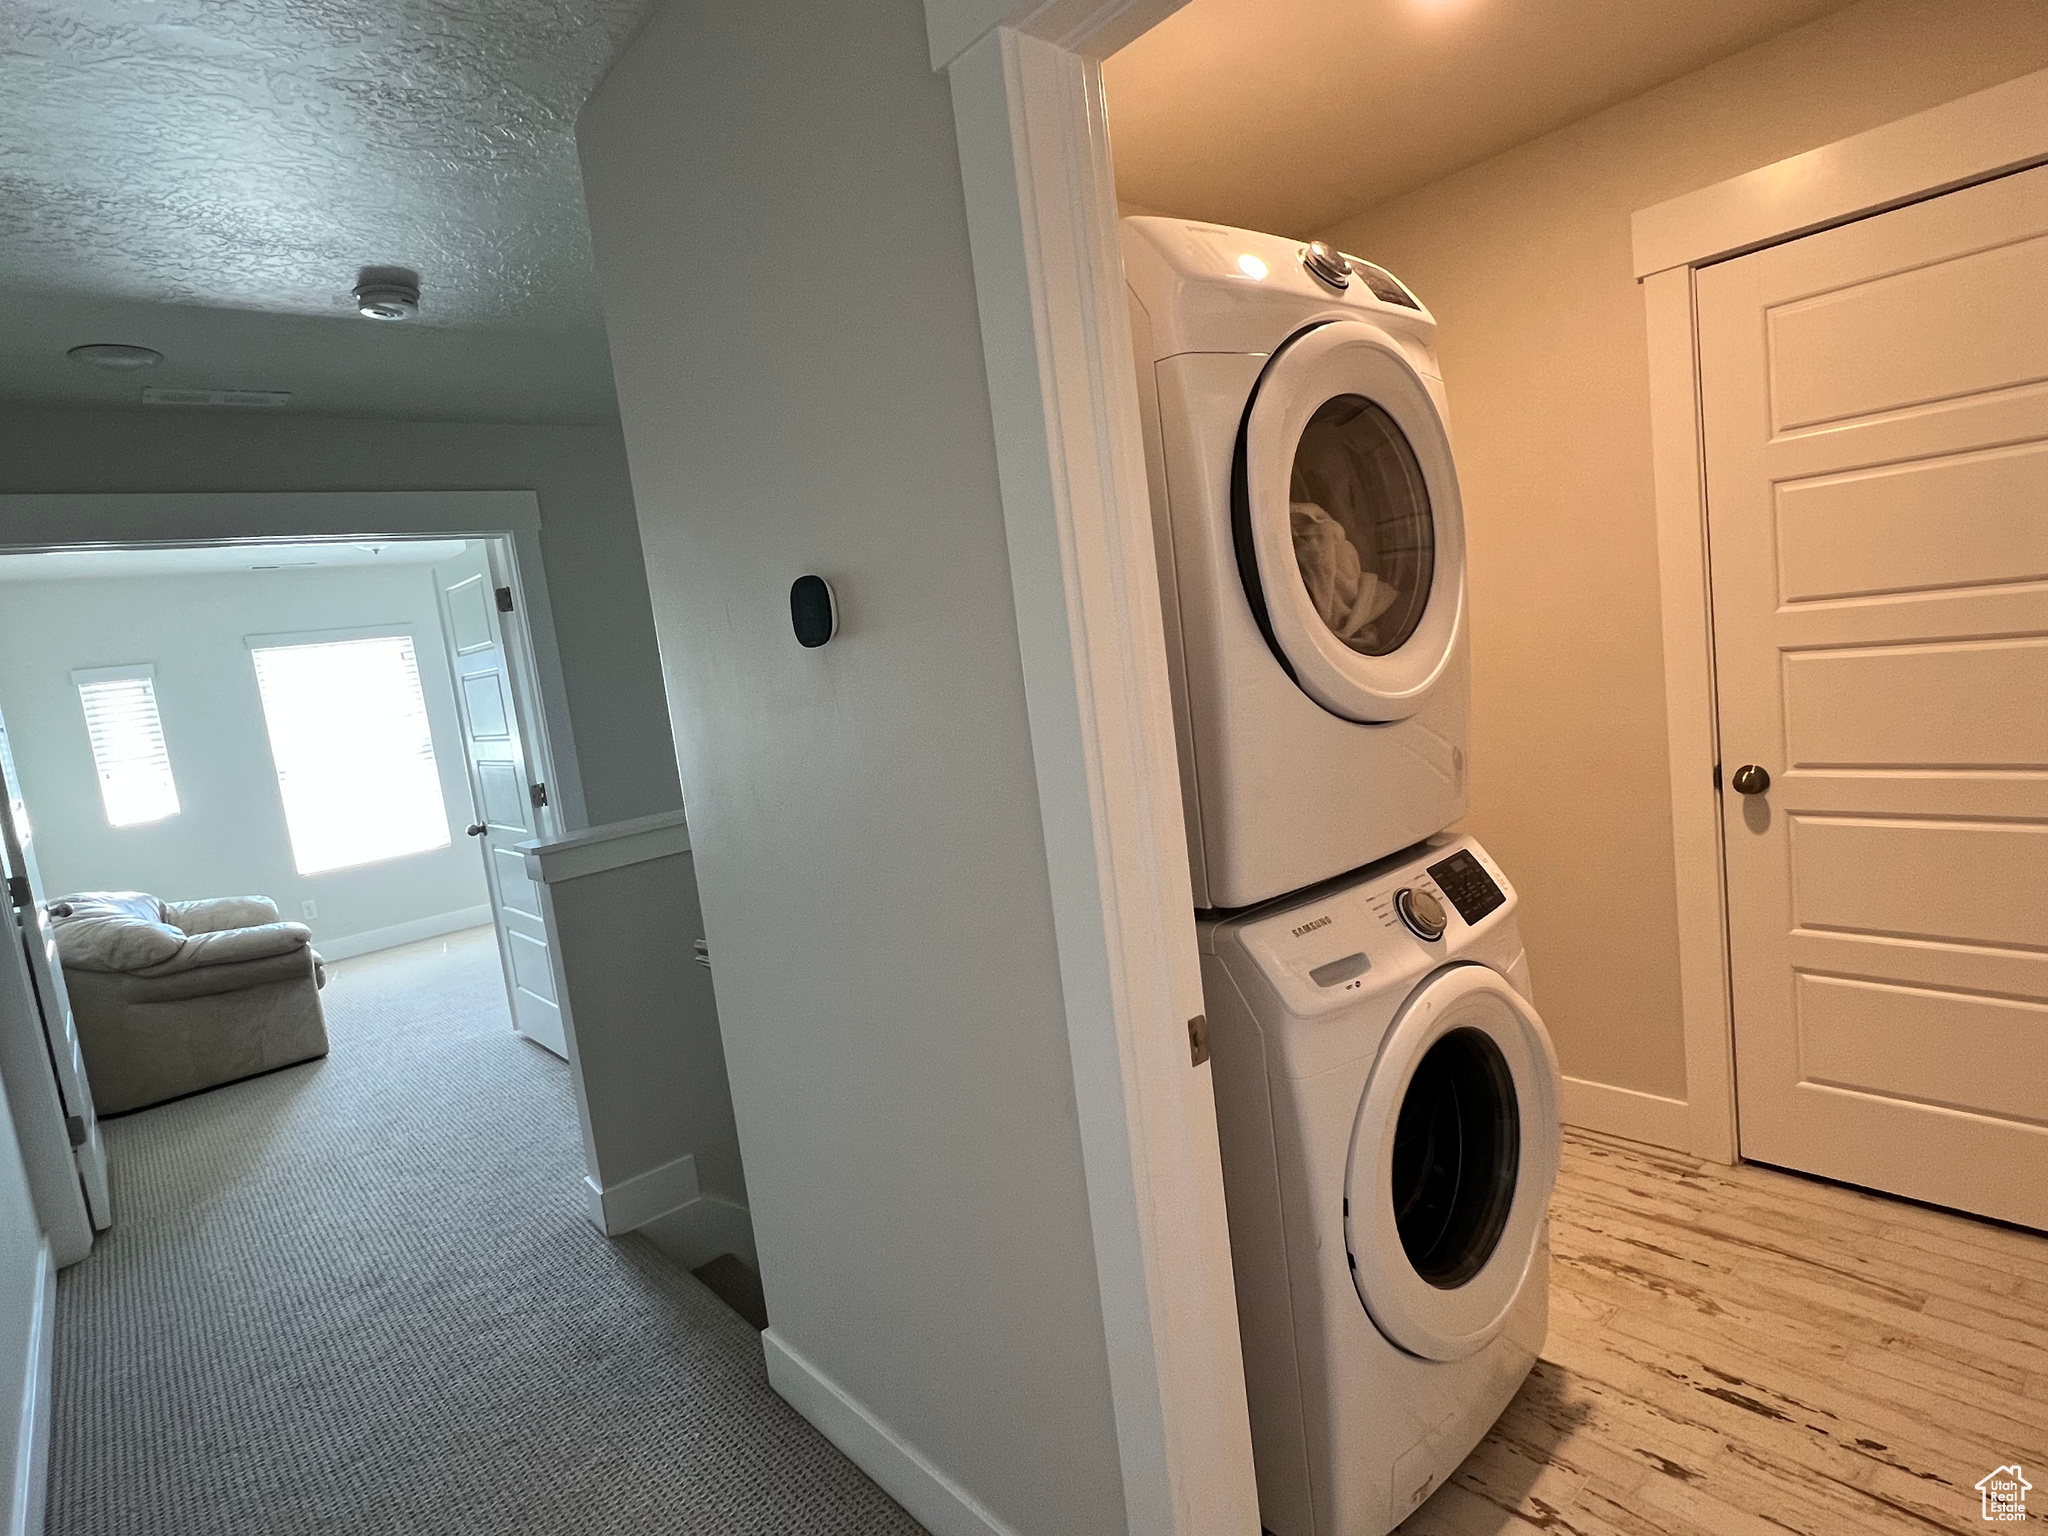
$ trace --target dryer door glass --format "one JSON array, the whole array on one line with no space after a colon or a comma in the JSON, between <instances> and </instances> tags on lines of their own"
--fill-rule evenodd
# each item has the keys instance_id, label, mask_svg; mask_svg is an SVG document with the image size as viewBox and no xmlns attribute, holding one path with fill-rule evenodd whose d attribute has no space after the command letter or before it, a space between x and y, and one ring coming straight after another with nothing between
<instances>
[{"instance_id":1,"label":"dryer door glass","mask_svg":"<svg viewBox=\"0 0 2048 1536\"><path fill-rule=\"evenodd\" d=\"M1359 394L1346 394L1327 400L1310 416L1295 452L1290 483L1290 525L1297 568L1316 613L1340 642L1361 655L1384 656L1396 651L1412 637L1429 602L1435 561L1435 535L1428 488L1420 463L1405 434L1383 408Z\"/></svg>"},{"instance_id":2,"label":"dryer door glass","mask_svg":"<svg viewBox=\"0 0 2048 1536\"><path fill-rule=\"evenodd\" d=\"M1345 319L1312 327L1278 349L1260 375L1241 425L1231 481L1232 538L1242 586L1254 620L1280 667L1315 703L1347 720L1376 723L1406 719L1424 709L1463 651L1463 542L1461 506L1449 441L1433 385L1391 335Z\"/></svg>"},{"instance_id":3,"label":"dryer door glass","mask_svg":"<svg viewBox=\"0 0 2048 1536\"><path fill-rule=\"evenodd\" d=\"M1456 1028L1435 1041L1415 1069L1397 1116L1390 1171L1395 1221L1404 1252L1420 1277L1439 1289L1457 1288L1479 1273L1498 1246L1512 1205L1520 1162L1520 1114L1512 1074L1497 1044L1480 1029Z\"/></svg>"}]
</instances>

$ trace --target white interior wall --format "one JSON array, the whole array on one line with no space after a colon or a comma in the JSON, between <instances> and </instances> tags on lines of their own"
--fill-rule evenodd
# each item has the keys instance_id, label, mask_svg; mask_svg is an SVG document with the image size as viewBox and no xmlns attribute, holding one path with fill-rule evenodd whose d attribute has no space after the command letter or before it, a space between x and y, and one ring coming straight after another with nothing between
<instances>
[{"instance_id":1,"label":"white interior wall","mask_svg":"<svg viewBox=\"0 0 2048 1536\"><path fill-rule=\"evenodd\" d=\"M315 944L483 908L488 901L477 844L465 835L471 801L430 566L412 565L0 584L0 698L36 829L38 856L48 894L97 889L138 889L172 900L254 893L275 898L287 920L301 920L300 901L316 900ZM246 635L387 625L411 627L449 821L449 847L359 867L303 877L294 863ZM152 663L159 708L181 812L160 822L115 829L106 821L72 669Z\"/></svg>"},{"instance_id":2,"label":"white interior wall","mask_svg":"<svg viewBox=\"0 0 2048 1536\"><path fill-rule=\"evenodd\" d=\"M37 1306L42 1272L43 1237L19 1152L15 1124L4 1094L0 1093L0 1518L12 1532L12 1516L25 1505L41 1506L41 1489L23 1486L24 1477L35 1478L42 1470L26 1457L23 1441L36 1427L24 1414L43 1365L37 1358L44 1321Z\"/></svg>"},{"instance_id":3,"label":"white interior wall","mask_svg":"<svg viewBox=\"0 0 2048 1536\"><path fill-rule=\"evenodd\" d=\"M697 864L772 1332L767 1342L776 1383L934 1530L1102 1533L1125 1530L1118 1445L948 81L932 70L919 0L842 7L679 0L658 13L582 115L579 147ZM791 637L787 591L801 573L825 574L840 598L839 638L808 652Z\"/></svg>"},{"instance_id":4,"label":"white interior wall","mask_svg":"<svg viewBox=\"0 0 2048 1536\"><path fill-rule=\"evenodd\" d=\"M542 515L537 546L521 545L522 569L530 583L536 554L544 569L552 623L537 625L535 639L562 806L568 826L599 824L675 810L681 803L624 450L616 427L381 420L181 409L73 410L0 405L0 493L166 493L529 489ZM106 534L82 520L67 532L83 543ZM0 546L11 541L0 509ZM249 537L278 531L250 525Z\"/></svg>"}]
</instances>

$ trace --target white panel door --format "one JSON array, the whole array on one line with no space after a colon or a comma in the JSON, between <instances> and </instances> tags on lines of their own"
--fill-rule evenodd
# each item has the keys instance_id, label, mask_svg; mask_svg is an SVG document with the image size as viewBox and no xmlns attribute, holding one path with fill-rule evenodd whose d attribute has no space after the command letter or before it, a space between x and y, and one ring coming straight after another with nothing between
<instances>
[{"instance_id":1,"label":"white panel door","mask_svg":"<svg viewBox=\"0 0 2048 1536\"><path fill-rule=\"evenodd\" d=\"M469 834L480 841L515 1030L555 1053L566 1057L566 1041L538 890L526 873L517 844L555 833L544 803L543 781L532 772L515 677L509 662L496 586L482 545L474 543L463 557L434 567L475 808Z\"/></svg>"},{"instance_id":2,"label":"white panel door","mask_svg":"<svg viewBox=\"0 0 2048 1536\"><path fill-rule=\"evenodd\" d=\"M1743 1156L2048 1229L2048 168L1984 184L1701 270L1698 295L1741 1151Z\"/></svg>"},{"instance_id":3,"label":"white panel door","mask_svg":"<svg viewBox=\"0 0 2048 1536\"><path fill-rule=\"evenodd\" d=\"M112 1224L112 1212L108 1164L36 861L31 827L4 720L0 720L0 872L5 875L13 921L0 924L22 946L80 1182L94 1229L104 1230Z\"/></svg>"}]
</instances>

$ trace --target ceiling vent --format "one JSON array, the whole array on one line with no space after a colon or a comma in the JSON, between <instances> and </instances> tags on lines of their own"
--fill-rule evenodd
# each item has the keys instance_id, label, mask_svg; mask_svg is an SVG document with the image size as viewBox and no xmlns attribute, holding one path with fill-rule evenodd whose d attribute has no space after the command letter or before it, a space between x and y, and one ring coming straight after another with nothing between
<instances>
[{"instance_id":1,"label":"ceiling vent","mask_svg":"<svg viewBox=\"0 0 2048 1536\"><path fill-rule=\"evenodd\" d=\"M283 408L291 398L290 392L156 387L144 387L141 392L142 402L155 405L269 409Z\"/></svg>"}]
</instances>

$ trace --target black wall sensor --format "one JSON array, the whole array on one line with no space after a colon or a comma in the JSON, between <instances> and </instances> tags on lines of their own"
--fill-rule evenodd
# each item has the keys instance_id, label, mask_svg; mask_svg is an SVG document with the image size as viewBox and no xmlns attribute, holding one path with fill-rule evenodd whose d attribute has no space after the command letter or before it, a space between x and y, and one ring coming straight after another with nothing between
<instances>
[{"instance_id":1,"label":"black wall sensor","mask_svg":"<svg viewBox=\"0 0 2048 1536\"><path fill-rule=\"evenodd\" d=\"M799 643L806 648L822 647L835 636L837 623L836 602L830 584L818 575L804 575L793 583L790 593L791 618L795 635Z\"/></svg>"}]
</instances>

